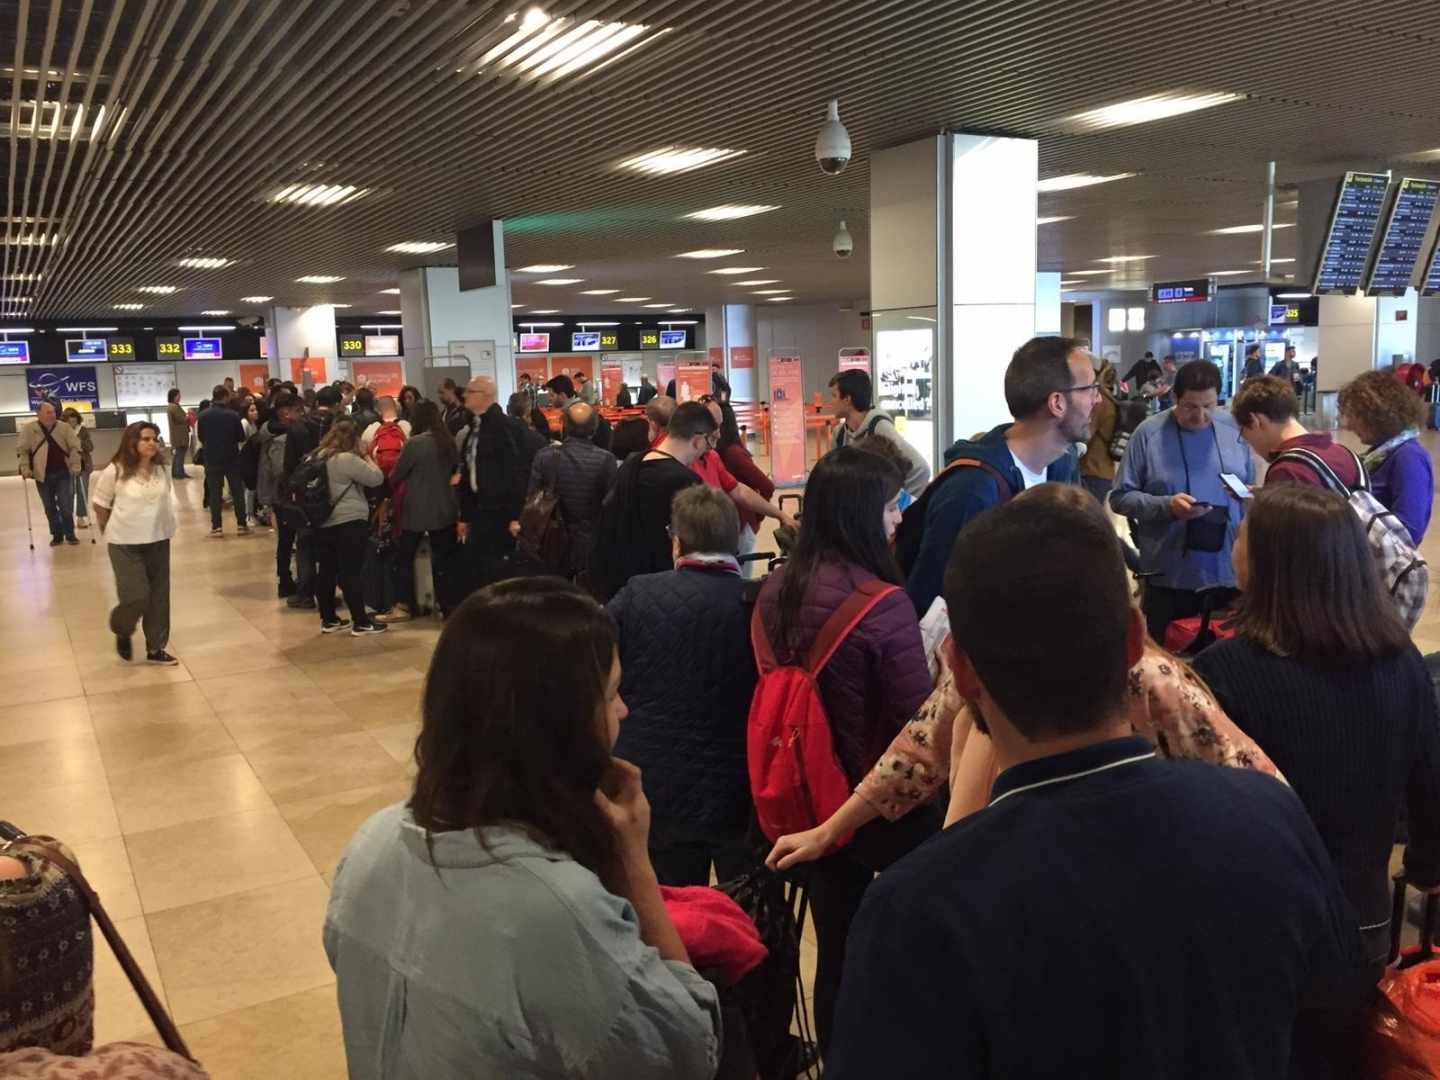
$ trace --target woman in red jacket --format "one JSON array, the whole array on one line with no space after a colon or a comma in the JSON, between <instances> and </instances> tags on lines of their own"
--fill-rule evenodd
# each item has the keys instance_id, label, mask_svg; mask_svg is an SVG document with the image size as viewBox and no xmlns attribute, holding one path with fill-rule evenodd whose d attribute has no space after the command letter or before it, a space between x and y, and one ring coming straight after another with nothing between
<instances>
[{"instance_id":1,"label":"woman in red jacket","mask_svg":"<svg viewBox=\"0 0 1440 1080\"><path fill-rule=\"evenodd\" d=\"M740 433L735 412L729 401L707 395L703 401L714 400L721 410L722 418L716 449L725 466L734 477L757 492L767 501L772 501L775 491L775 485L768 475L757 466ZM743 555L753 551L762 520L755 512L737 507L740 513L741 535L739 552Z\"/></svg>"},{"instance_id":2,"label":"woman in red jacket","mask_svg":"<svg viewBox=\"0 0 1440 1080\"><path fill-rule=\"evenodd\" d=\"M899 518L898 499L904 479L892 462L851 446L827 453L815 466L805 490L805 507L793 556L768 579L757 602L766 633L780 665L801 663L824 624L858 587L877 579L897 587L874 606L837 649L817 679L839 761L853 790L931 691L931 680L916 614L905 593L889 542ZM861 828L847 846L815 862L810 875L810 904L816 931L817 959L814 1005L822 1055L828 1044L849 927L872 877L937 830L938 815L925 811L892 822L877 820Z\"/></svg>"}]
</instances>

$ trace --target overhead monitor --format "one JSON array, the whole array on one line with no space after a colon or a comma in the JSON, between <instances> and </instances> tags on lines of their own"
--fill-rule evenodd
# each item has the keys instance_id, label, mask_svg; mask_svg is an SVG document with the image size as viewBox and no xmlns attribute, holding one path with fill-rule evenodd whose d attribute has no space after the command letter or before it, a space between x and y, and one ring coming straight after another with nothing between
<instances>
[{"instance_id":1,"label":"overhead monitor","mask_svg":"<svg viewBox=\"0 0 1440 1080\"><path fill-rule=\"evenodd\" d=\"M364 340L364 355L368 357L386 357L400 355L400 339L398 335L382 335L367 335Z\"/></svg>"},{"instance_id":2,"label":"overhead monitor","mask_svg":"<svg viewBox=\"0 0 1440 1080\"><path fill-rule=\"evenodd\" d=\"M108 348L106 338L66 339L66 357L69 362L93 362L106 360L108 355Z\"/></svg>"},{"instance_id":3,"label":"overhead monitor","mask_svg":"<svg viewBox=\"0 0 1440 1080\"><path fill-rule=\"evenodd\" d=\"M185 360L217 360L223 358L221 338L215 337L188 337L183 339L183 355Z\"/></svg>"},{"instance_id":4,"label":"overhead monitor","mask_svg":"<svg viewBox=\"0 0 1440 1080\"><path fill-rule=\"evenodd\" d=\"M1317 294L1347 294L1357 291L1364 282L1386 200L1390 178L1385 174L1348 172L1342 180L1320 258L1313 291Z\"/></svg>"},{"instance_id":5,"label":"overhead monitor","mask_svg":"<svg viewBox=\"0 0 1440 1080\"><path fill-rule=\"evenodd\" d=\"M598 332L585 331L572 333L571 347L573 351L599 351L601 334Z\"/></svg>"},{"instance_id":6,"label":"overhead monitor","mask_svg":"<svg viewBox=\"0 0 1440 1080\"><path fill-rule=\"evenodd\" d=\"M520 333L519 338L519 352L548 352L550 335L544 332L538 333Z\"/></svg>"},{"instance_id":7,"label":"overhead monitor","mask_svg":"<svg viewBox=\"0 0 1440 1080\"><path fill-rule=\"evenodd\" d=\"M660 330L659 335L659 349L685 349L687 340L687 330Z\"/></svg>"},{"instance_id":8,"label":"overhead monitor","mask_svg":"<svg viewBox=\"0 0 1440 1080\"><path fill-rule=\"evenodd\" d=\"M1440 194L1440 181L1407 177L1400 181L1370 279L1368 292L1373 295L1403 295L1411 284Z\"/></svg>"},{"instance_id":9,"label":"overhead monitor","mask_svg":"<svg viewBox=\"0 0 1440 1080\"><path fill-rule=\"evenodd\" d=\"M1422 282L1421 293L1426 296L1440 295L1440 240L1438 240L1431 258L1428 270Z\"/></svg>"},{"instance_id":10,"label":"overhead monitor","mask_svg":"<svg viewBox=\"0 0 1440 1080\"><path fill-rule=\"evenodd\" d=\"M1184 281L1158 282L1152 285L1150 301L1155 304L1198 303L1207 302L1213 298L1213 279L1193 279Z\"/></svg>"},{"instance_id":11,"label":"overhead monitor","mask_svg":"<svg viewBox=\"0 0 1440 1080\"><path fill-rule=\"evenodd\" d=\"M17 365L29 363L28 341L14 341L6 340L0 342L0 365Z\"/></svg>"},{"instance_id":12,"label":"overhead monitor","mask_svg":"<svg viewBox=\"0 0 1440 1080\"><path fill-rule=\"evenodd\" d=\"M485 220L472 225L457 232L456 253L458 268L458 286L460 291L492 287L497 284L496 253L493 221Z\"/></svg>"}]
</instances>

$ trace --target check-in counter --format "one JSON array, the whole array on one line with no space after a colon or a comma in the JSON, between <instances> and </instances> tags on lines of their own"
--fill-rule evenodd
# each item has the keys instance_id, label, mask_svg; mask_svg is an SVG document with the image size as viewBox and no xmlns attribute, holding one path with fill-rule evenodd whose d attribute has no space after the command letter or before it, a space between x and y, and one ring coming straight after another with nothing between
<instances>
[{"instance_id":1,"label":"check-in counter","mask_svg":"<svg viewBox=\"0 0 1440 1080\"><path fill-rule=\"evenodd\" d=\"M129 423L141 420L150 420L159 426L163 439L167 431L165 406L146 409L114 410L95 410L86 417L94 445L93 454L94 467L98 469L108 463L118 449L122 432ZM34 421L34 414L27 412L16 414L0 414L0 475L19 475L19 464L16 451L18 427Z\"/></svg>"}]
</instances>

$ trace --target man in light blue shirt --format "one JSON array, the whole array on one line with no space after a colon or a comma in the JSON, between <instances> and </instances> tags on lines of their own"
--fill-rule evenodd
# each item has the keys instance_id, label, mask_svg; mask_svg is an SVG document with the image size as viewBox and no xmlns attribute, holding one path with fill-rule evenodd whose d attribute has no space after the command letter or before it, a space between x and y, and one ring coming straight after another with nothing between
<instances>
[{"instance_id":1,"label":"man in light blue shirt","mask_svg":"<svg viewBox=\"0 0 1440 1080\"><path fill-rule=\"evenodd\" d=\"M1111 495L1111 507L1132 522L1132 535L1140 550L1142 569L1155 575L1146 581L1142 605L1151 637L1162 642L1169 622L1201 613L1208 597L1215 610L1233 598L1235 579L1230 555L1243 513L1243 501L1233 496L1220 476L1228 473L1247 486L1254 481L1253 458L1230 414L1218 408L1220 371L1212 362L1196 360L1179 369L1173 387L1175 406L1144 421L1133 433Z\"/></svg>"}]
</instances>

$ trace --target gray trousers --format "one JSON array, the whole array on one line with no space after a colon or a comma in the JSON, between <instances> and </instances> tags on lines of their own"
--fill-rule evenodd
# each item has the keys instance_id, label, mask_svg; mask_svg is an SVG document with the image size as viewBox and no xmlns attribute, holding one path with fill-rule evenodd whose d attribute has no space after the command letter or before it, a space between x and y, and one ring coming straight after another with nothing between
<instances>
[{"instance_id":1,"label":"gray trousers","mask_svg":"<svg viewBox=\"0 0 1440 1080\"><path fill-rule=\"evenodd\" d=\"M147 652L152 653L164 649L168 643L170 624L170 543L169 539L146 544L109 544L108 550L115 576L118 600L110 615L110 628L113 633L129 638L143 618Z\"/></svg>"}]
</instances>

